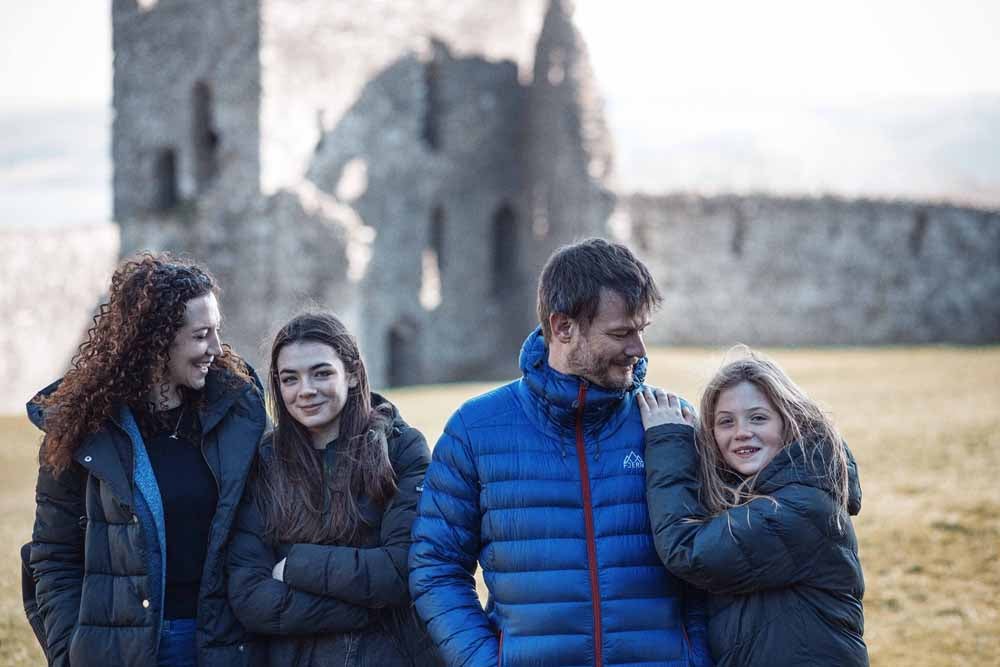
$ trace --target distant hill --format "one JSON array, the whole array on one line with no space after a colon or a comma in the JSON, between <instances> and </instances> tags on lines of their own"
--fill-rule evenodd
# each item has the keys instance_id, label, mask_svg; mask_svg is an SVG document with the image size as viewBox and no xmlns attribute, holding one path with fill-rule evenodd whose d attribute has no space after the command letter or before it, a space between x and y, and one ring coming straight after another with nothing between
<instances>
[{"instance_id":1,"label":"distant hill","mask_svg":"<svg viewBox=\"0 0 1000 667\"><path fill-rule=\"evenodd\" d=\"M977 96L958 99L904 99L860 100L854 103L807 108L777 101L760 102L738 111L724 100L712 102L613 100L608 103L609 122L616 141L616 170L619 190L656 193L681 190L708 193L764 191L790 195L824 193L885 198L945 199L959 203L1000 208L1000 96Z\"/></svg>"},{"instance_id":2,"label":"distant hill","mask_svg":"<svg viewBox=\"0 0 1000 667\"><path fill-rule=\"evenodd\" d=\"M54 226L88 224L109 221L111 213L110 110L100 107L84 109L0 112L0 226L12 227L29 226Z\"/></svg>"}]
</instances>

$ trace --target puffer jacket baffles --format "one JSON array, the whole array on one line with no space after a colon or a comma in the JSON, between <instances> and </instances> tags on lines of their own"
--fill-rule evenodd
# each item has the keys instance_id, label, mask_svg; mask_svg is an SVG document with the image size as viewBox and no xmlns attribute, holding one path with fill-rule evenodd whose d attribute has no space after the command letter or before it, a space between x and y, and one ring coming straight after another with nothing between
<instances>
[{"instance_id":1,"label":"puffer jacket baffles","mask_svg":"<svg viewBox=\"0 0 1000 667\"><path fill-rule=\"evenodd\" d=\"M528 338L520 351L521 379L467 402L452 416L434 450L418 509L410 555L410 587L419 613L450 667L623 665L670 666L709 664L704 635L704 613L696 595L663 568L654 548L645 501L643 429L634 397L645 376L645 359L636 364L633 387L616 393L554 370L547 364L547 349L539 327ZM478 559L490 596L484 613L477 597L473 577Z\"/></svg>"},{"instance_id":2,"label":"puffer jacket baffles","mask_svg":"<svg viewBox=\"0 0 1000 667\"><path fill-rule=\"evenodd\" d=\"M667 424L650 429L647 438L647 494L658 552L670 572L708 591L709 645L719 667L765 666L770 667L861 667L869 665L863 634L862 596L865 589L855 535L850 520L834 502L828 478L812 467L799 446L785 447L758 476L756 490L774 500L763 498L698 523L688 519L708 517L698 498L698 457L693 443L694 431L688 425ZM860 510L861 492L853 457L849 457L849 512L856 515ZM841 527L834 520L839 515Z\"/></svg>"},{"instance_id":3,"label":"puffer jacket baffles","mask_svg":"<svg viewBox=\"0 0 1000 667\"><path fill-rule=\"evenodd\" d=\"M393 420L384 436L399 489L383 510L367 497L358 498L365 524L357 546L330 544L274 544L264 539L264 523L255 495L258 486L252 481L248 486L229 553L229 595L237 614L249 630L259 633L261 641L254 645L254 661L281 667L302 667L334 665L341 667L437 667L442 664L411 604L407 583L407 557L417 500L431 454L422 434L405 423L393 406ZM275 454L267 437L261 451L260 464L265 467ZM272 567L285 557L284 582L272 578ZM329 447L324 453L335 467L337 451ZM375 405L388 405L388 401L373 393Z\"/></svg>"},{"instance_id":4,"label":"puffer jacket baffles","mask_svg":"<svg viewBox=\"0 0 1000 667\"><path fill-rule=\"evenodd\" d=\"M146 667L156 664L162 614L165 552L163 513L158 489L136 422L127 407L79 445L70 468L57 477L43 467L38 475L36 516L29 563L37 581L36 596L45 631L47 651L53 665ZM198 598L197 648L199 667L246 665L246 633L234 615L226 597L224 571L226 548L247 475L267 420L258 385L243 382L214 369L208 375L199 419L202 430L202 452L218 484L218 502L212 521ZM36 404L29 403L29 416L39 428L44 428L44 416Z\"/></svg>"}]
</instances>

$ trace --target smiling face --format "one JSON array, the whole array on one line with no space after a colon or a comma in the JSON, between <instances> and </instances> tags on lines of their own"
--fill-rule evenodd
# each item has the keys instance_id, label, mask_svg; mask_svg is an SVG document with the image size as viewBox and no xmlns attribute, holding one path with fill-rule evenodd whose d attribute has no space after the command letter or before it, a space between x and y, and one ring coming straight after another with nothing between
<instances>
[{"instance_id":1,"label":"smiling face","mask_svg":"<svg viewBox=\"0 0 1000 667\"><path fill-rule=\"evenodd\" d=\"M200 391L205 385L209 368L216 357L222 354L220 335L221 315L215 294L209 293L202 296L191 299L185 303L184 324L177 332L169 348L169 359L164 380L168 386L166 396L174 396L178 385Z\"/></svg>"},{"instance_id":2,"label":"smiling face","mask_svg":"<svg viewBox=\"0 0 1000 667\"><path fill-rule=\"evenodd\" d=\"M347 371L343 362L330 345L314 341L291 342L280 349L277 358L277 369L282 401L290 416L307 430L314 447L324 447L339 435L340 417L347 400L350 389L358 384L356 375Z\"/></svg>"},{"instance_id":3,"label":"smiling face","mask_svg":"<svg viewBox=\"0 0 1000 667\"><path fill-rule=\"evenodd\" d=\"M643 337L645 328L649 325L649 317L646 311L630 314L623 298L614 291L602 290L597 312L589 325L569 319L569 324L561 320L563 316L557 315L553 325L553 343L566 345L564 368L557 370L582 377L597 385L608 389L619 390L627 389L632 385L634 366L646 353Z\"/></svg>"},{"instance_id":4,"label":"smiling face","mask_svg":"<svg viewBox=\"0 0 1000 667\"><path fill-rule=\"evenodd\" d=\"M713 433L722 458L729 467L745 477L755 474L764 468L783 447L783 420L767 396L754 383L743 381L720 392L714 415Z\"/></svg>"}]
</instances>

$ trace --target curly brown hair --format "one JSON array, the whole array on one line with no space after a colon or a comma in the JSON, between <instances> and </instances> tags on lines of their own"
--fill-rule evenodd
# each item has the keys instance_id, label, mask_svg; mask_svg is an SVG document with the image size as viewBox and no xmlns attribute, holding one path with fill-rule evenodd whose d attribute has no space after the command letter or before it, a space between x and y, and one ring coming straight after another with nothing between
<instances>
[{"instance_id":1,"label":"curly brown hair","mask_svg":"<svg viewBox=\"0 0 1000 667\"><path fill-rule=\"evenodd\" d=\"M187 301L219 291L217 283L207 270L190 261L169 255L144 252L121 261L112 277L107 302L101 304L85 339L80 345L64 378L53 393L35 399L45 410L46 437L40 460L58 473L69 467L74 453L87 436L99 430L101 424L123 404L135 407L144 405L160 371L166 368L172 341L184 323ZM246 363L227 346L223 344L223 354L213 359L212 368L228 371L237 381L251 382Z\"/></svg>"}]
</instances>

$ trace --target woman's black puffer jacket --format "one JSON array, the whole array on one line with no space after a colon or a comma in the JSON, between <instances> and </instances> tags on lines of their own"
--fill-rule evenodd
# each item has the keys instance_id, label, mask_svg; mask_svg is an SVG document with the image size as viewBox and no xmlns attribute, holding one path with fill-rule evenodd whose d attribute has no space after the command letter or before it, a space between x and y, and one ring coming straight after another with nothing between
<instances>
[{"instance_id":1,"label":"woman's black puffer jacket","mask_svg":"<svg viewBox=\"0 0 1000 667\"><path fill-rule=\"evenodd\" d=\"M855 535L850 520L835 503L827 477L814 471L797 445L784 448L759 475L756 490L775 500L759 499L711 518L699 499L698 459L691 426L665 423L646 432L647 501L657 550L666 567L675 575L708 592L709 645L718 667L799 667L803 666L856 667L869 665L863 634L862 600L864 584ZM853 458L849 457L849 512L856 515L860 510L861 491Z\"/></svg>"},{"instance_id":2,"label":"woman's black puffer jacket","mask_svg":"<svg viewBox=\"0 0 1000 667\"><path fill-rule=\"evenodd\" d=\"M45 466L40 468L36 490L36 514L30 550L30 569L35 579L37 608L44 630L45 651L53 665L143 667L156 664L163 603L163 547L158 536L163 518L146 499L158 493L147 460L145 476L137 448L142 440L131 412L124 408L113 418L107 419L96 433L87 437L74 454L74 463L58 477ZM263 400L258 387L213 369L209 374L199 415L202 432L202 452L219 486L218 502L212 519L197 608L197 654L200 667L244 665L247 659L246 633L230 607L225 590L225 551L252 461L267 423ZM38 427L44 429L44 413L34 401L28 405L29 416ZM42 393L54 391L55 383Z\"/></svg>"},{"instance_id":3,"label":"woman's black puffer jacket","mask_svg":"<svg viewBox=\"0 0 1000 667\"><path fill-rule=\"evenodd\" d=\"M264 522L254 497L254 484L248 484L229 554L229 596L238 617L249 630L259 635L254 647L256 664L264 662L274 666L353 665L389 667L441 666L437 652L412 606L408 590L408 555L411 528L430 455L424 436L403 421L393 406L393 423L387 437L389 457L397 478L398 491L383 510L365 497L359 500L367 524L363 546L270 543L264 539ZM266 466L274 451L267 437L261 448L260 465ZM272 567L286 557L283 582L272 578ZM380 396L372 395L375 405L386 403Z\"/></svg>"}]
</instances>

